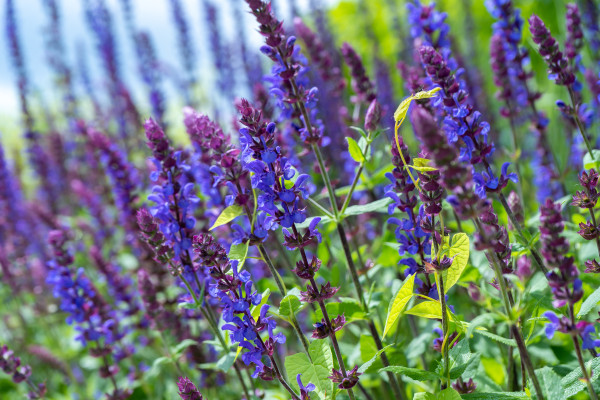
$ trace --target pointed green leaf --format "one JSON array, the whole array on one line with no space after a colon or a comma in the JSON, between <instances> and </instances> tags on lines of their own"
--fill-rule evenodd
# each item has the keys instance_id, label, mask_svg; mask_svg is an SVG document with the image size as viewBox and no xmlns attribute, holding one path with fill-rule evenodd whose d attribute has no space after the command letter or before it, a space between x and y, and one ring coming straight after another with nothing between
<instances>
[{"instance_id":1,"label":"pointed green leaf","mask_svg":"<svg viewBox=\"0 0 600 400\"><path fill-rule=\"evenodd\" d=\"M600 301L600 288L598 288L591 294L590 294L582 304L580 309L577 315L578 319L588 314Z\"/></svg>"},{"instance_id":2,"label":"pointed green leaf","mask_svg":"<svg viewBox=\"0 0 600 400\"><path fill-rule=\"evenodd\" d=\"M566 400L565 392L562 386L560 376L554 372L551 368L545 367L535 371L535 375L538 377L540 385L547 399L558 400ZM534 387L531 384L530 387Z\"/></svg>"},{"instance_id":3,"label":"pointed green leaf","mask_svg":"<svg viewBox=\"0 0 600 400\"><path fill-rule=\"evenodd\" d=\"M396 294L393 301L390 305L387 317L383 334L384 338L388 332L392 327L398 318L400 314L404 309L406 305L413 295L414 285L414 281L416 274L411 274L403 283L403 284Z\"/></svg>"},{"instance_id":4,"label":"pointed green leaf","mask_svg":"<svg viewBox=\"0 0 600 400\"><path fill-rule=\"evenodd\" d=\"M462 397L463 400L529 400L532 398L524 392L489 392L487 393L483 392L475 393L463 394Z\"/></svg>"},{"instance_id":5,"label":"pointed green leaf","mask_svg":"<svg viewBox=\"0 0 600 400\"><path fill-rule=\"evenodd\" d=\"M355 161L359 163L364 161L365 159L363 153L360 148L358 144L354 139L350 137L346 137L346 139L348 143L348 150L351 156L354 160Z\"/></svg>"},{"instance_id":6,"label":"pointed green leaf","mask_svg":"<svg viewBox=\"0 0 600 400\"><path fill-rule=\"evenodd\" d=\"M234 204L224 209L218 217L215 222L209 230L212 230L218 227L228 223L244 213L244 211L242 207L238 205Z\"/></svg>"},{"instance_id":7,"label":"pointed green leaf","mask_svg":"<svg viewBox=\"0 0 600 400\"><path fill-rule=\"evenodd\" d=\"M464 233L457 233L452 238L452 242L448 256L452 258L454 256L454 260L450 268L444 271L442 275L444 280L444 287L446 292L457 283L469 260L469 237Z\"/></svg>"},{"instance_id":8,"label":"pointed green leaf","mask_svg":"<svg viewBox=\"0 0 600 400\"><path fill-rule=\"evenodd\" d=\"M365 373L371 365L373 365L377 360L382 353L388 348L392 346L393 345L389 345L378 351L377 352L370 360L366 362L362 365L360 367L358 370L359 373Z\"/></svg>"},{"instance_id":9,"label":"pointed green leaf","mask_svg":"<svg viewBox=\"0 0 600 400\"><path fill-rule=\"evenodd\" d=\"M588 151L585 155L583 159L583 163L584 169L590 169L594 168L597 169L597 161L600 165L600 150L595 149L591 151L594 156L595 161L593 160L592 159L591 155Z\"/></svg>"},{"instance_id":10,"label":"pointed green leaf","mask_svg":"<svg viewBox=\"0 0 600 400\"><path fill-rule=\"evenodd\" d=\"M387 212L387 206L390 204L391 200L390 198L385 198L369 203L361 205L357 205L348 207L343 215L359 215L370 212Z\"/></svg>"},{"instance_id":11,"label":"pointed green leaf","mask_svg":"<svg viewBox=\"0 0 600 400\"><path fill-rule=\"evenodd\" d=\"M239 264L238 265L238 270L244 265L248 250L249 242L245 243L241 243L236 245L232 245L229 252L228 257L231 260L238 260Z\"/></svg>"},{"instance_id":12,"label":"pointed green leaf","mask_svg":"<svg viewBox=\"0 0 600 400\"><path fill-rule=\"evenodd\" d=\"M400 366L389 366L379 370L379 372L387 372L387 371L403 375L415 380L420 381L438 380L440 378L436 373L420 369Z\"/></svg>"},{"instance_id":13,"label":"pointed green leaf","mask_svg":"<svg viewBox=\"0 0 600 400\"><path fill-rule=\"evenodd\" d=\"M293 294L288 294L281 300L279 310L279 314L282 316L288 317L295 314L303 308L303 304L302 304L297 296Z\"/></svg>"},{"instance_id":14,"label":"pointed green leaf","mask_svg":"<svg viewBox=\"0 0 600 400\"><path fill-rule=\"evenodd\" d=\"M561 384L564 389L565 395L568 399L581 391L586 389L586 384L581 380L582 376L582 372L580 368L575 368L572 372L565 376L561 380ZM594 358L585 364L587 369L592 371L590 379L593 382L597 380L600 375L600 358Z\"/></svg>"},{"instance_id":15,"label":"pointed green leaf","mask_svg":"<svg viewBox=\"0 0 600 400\"><path fill-rule=\"evenodd\" d=\"M426 318L433 319L442 319L441 304L437 301L425 301L418 304L409 310L404 313Z\"/></svg>"}]
</instances>

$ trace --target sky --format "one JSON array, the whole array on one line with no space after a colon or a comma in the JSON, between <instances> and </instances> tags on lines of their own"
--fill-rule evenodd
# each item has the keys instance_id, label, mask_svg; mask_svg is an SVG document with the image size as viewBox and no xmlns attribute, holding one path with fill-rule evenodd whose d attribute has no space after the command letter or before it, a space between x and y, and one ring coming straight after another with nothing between
<instances>
[{"instance_id":1,"label":"sky","mask_svg":"<svg viewBox=\"0 0 600 400\"><path fill-rule=\"evenodd\" d=\"M43 28L47 23L42 0L13 0L15 4L19 35L31 86L41 94L44 102L50 104L58 104L59 100L51 89L52 71L46 65L46 58ZM169 0L131 0L133 6L135 23L140 30L146 30L150 32L160 59L179 68L179 62L175 26L172 22ZM67 49L65 58L73 68L76 64L76 50L83 44L93 81L101 75L92 38L86 27L82 5L83 0L57 0L62 20L63 35ZM0 132L18 127L18 97L15 84L15 76L10 60L6 37L5 8L6 0L0 0L0 24L2 28L0 35ZM210 79L214 75L208 47L208 33L204 30L205 20L200 0L180 0L186 12L193 42L198 55L200 79ZM136 68L131 41L125 30L124 21L119 0L105 0L112 13L117 32L118 55L126 81L133 90L136 97L143 96L143 89L140 82L136 77ZM246 6L243 0L208 0L219 6L221 22L228 40L234 40L234 21L229 17L231 4L238 4L246 10ZM251 15L244 12L248 34L246 39L249 43L251 50L258 51L261 44L261 38L254 28L256 24ZM277 0L275 4L278 16L283 15L284 21L289 15L288 0ZM297 0L299 10L306 10L308 0ZM331 5L337 0L320 0ZM166 87L167 95L175 89Z\"/></svg>"}]
</instances>

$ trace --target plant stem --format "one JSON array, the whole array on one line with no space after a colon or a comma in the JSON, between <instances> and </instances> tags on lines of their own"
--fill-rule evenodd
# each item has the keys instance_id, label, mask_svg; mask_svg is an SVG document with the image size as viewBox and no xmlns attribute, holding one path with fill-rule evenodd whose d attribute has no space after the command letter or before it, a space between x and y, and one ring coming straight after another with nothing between
<instances>
[{"instance_id":1,"label":"plant stem","mask_svg":"<svg viewBox=\"0 0 600 400\"><path fill-rule=\"evenodd\" d=\"M596 166L598 167L598 163L594 156L592 147L586 134L586 130L581 121L578 114L579 106L576 100L575 94L572 86L568 86L568 90L570 98L573 111L572 116L583 138L589 153L592 160L596 162Z\"/></svg>"},{"instance_id":2,"label":"plant stem","mask_svg":"<svg viewBox=\"0 0 600 400\"><path fill-rule=\"evenodd\" d=\"M350 202L352 198L353 193L359 181L366 162L366 155L369 152L371 143L371 131L369 131L366 140L366 144L363 156L363 160L361 161L354 177L349 191L343 203L339 213L341 215L343 215Z\"/></svg>"},{"instance_id":3,"label":"plant stem","mask_svg":"<svg viewBox=\"0 0 600 400\"><path fill-rule=\"evenodd\" d=\"M516 170L518 176L517 189L520 201L524 206L524 199L522 185L522 174L520 168L520 164L517 162L514 163ZM515 157L518 149L518 142L517 133L514 120L510 116L509 123L511 132L512 144L514 153L515 151ZM513 108L509 100L506 103L508 111L513 115Z\"/></svg>"},{"instance_id":4,"label":"plant stem","mask_svg":"<svg viewBox=\"0 0 600 400\"><path fill-rule=\"evenodd\" d=\"M340 238L346 259L356 291L362 306L367 314L369 311L369 307L365 300L363 291L356 268L353 262L349 244L347 240L345 230L342 223L338 223L337 228L338 234ZM395 395L397 399L406 399L404 392L401 388L401 381L397 380L394 374L388 371L388 377ZM368 319L368 325L378 350L383 350L383 345L381 339L372 319ZM385 367L389 366L389 361L384 351L381 355L382 362Z\"/></svg>"},{"instance_id":5,"label":"plant stem","mask_svg":"<svg viewBox=\"0 0 600 400\"><path fill-rule=\"evenodd\" d=\"M320 149L316 144L312 144L311 147L319 165L320 170L327 189L328 194L331 207L333 212L336 219L337 220L340 214L338 211L337 202L336 203L335 193L328 174Z\"/></svg>"},{"instance_id":6,"label":"plant stem","mask_svg":"<svg viewBox=\"0 0 600 400\"><path fill-rule=\"evenodd\" d=\"M448 344L449 334L449 324L447 312L447 306L445 296L445 292L444 288L443 277L440 272L436 272L440 302L441 303L442 321L442 329L444 337L441 350L443 357L444 363L443 370L443 374L445 378L441 383L441 388L442 390L448 387L450 383L449 371L449 357Z\"/></svg>"},{"instance_id":7,"label":"plant stem","mask_svg":"<svg viewBox=\"0 0 600 400\"><path fill-rule=\"evenodd\" d=\"M504 195L499 191L498 197L508 216L512 224L515 228L520 236L524 239L522 228L520 224L517 220L509 206L507 201ZM538 251L534 247L530 247L529 249L533 258L538 266L546 276L549 272L542 259Z\"/></svg>"},{"instance_id":8,"label":"plant stem","mask_svg":"<svg viewBox=\"0 0 600 400\"><path fill-rule=\"evenodd\" d=\"M585 365L577 331L571 333L572 338L574 345L578 361L585 381L589 392L590 398L593 400L598 400L597 394L595 392L590 379L590 375ZM569 314L573 328L577 327L576 326L575 317L573 305L569 303Z\"/></svg>"},{"instance_id":9,"label":"plant stem","mask_svg":"<svg viewBox=\"0 0 600 400\"><path fill-rule=\"evenodd\" d=\"M594 226L597 227L597 225L595 215L593 208L588 209L590 210L591 219ZM598 235L595 239L597 245L599 256L600 254L600 238Z\"/></svg>"},{"instance_id":10,"label":"plant stem","mask_svg":"<svg viewBox=\"0 0 600 400\"><path fill-rule=\"evenodd\" d=\"M287 290L284 282L283 282L263 244L259 243L256 246L264 261L267 265L278 287L280 293L284 298L287 294ZM309 351L308 352L309 345L307 340L301 329L296 317L292 313L291 324L295 331L308 357L310 358ZM244 208L250 224L252 220L252 214L246 203ZM238 192L242 192L241 186L237 183Z\"/></svg>"},{"instance_id":11,"label":"plant stem","mask_svg":"<svg viewBox=\"0 0 600 400\"><path fill-rule=\"evenodd\" d=\"M523 338L519 328L512 319L512 309L509 298L505 279L504 279L497 254L493 251L487 251L490 260L499 286L503 301L505 310L509 319L510 330L517 344L521 358L530 376L534 386L538 400L545 400L545 398L539 382L536 375ZM485 238L485 232L478 217L474 218L474 222L481 236Z\"/></svg>"}]
</instances>

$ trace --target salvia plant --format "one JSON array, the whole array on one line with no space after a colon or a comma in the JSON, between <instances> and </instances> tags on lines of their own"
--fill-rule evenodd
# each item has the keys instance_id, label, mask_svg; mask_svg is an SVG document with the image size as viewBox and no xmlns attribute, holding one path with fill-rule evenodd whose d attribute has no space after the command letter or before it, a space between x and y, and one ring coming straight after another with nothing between
<instances>
[{"instance_id":1,"label":"salvia plant","mask_svg":"<svg viewBox=\"0 0 600 400\"><path fill-rule=\"evenodd\" d=\"M3 307L0 328L0 393L1 399L261 399L324 400L597 399L600 388L600 186L600 5L595 1L449 0L434 4L416 0L286 1L242 0L78 1L39 0L43 29L32 26L24 1L2 0L5 58L8 63L16 112L0 119L0 295ZM43 62L34 65L29 57L38 50L32 37L42 32ZM80 20L86 37L74 37L69 21ZM143 12L156 7L159 19L148 25ZM160 47L171 40L173 60Z\"/></svg>"}]
</instances>

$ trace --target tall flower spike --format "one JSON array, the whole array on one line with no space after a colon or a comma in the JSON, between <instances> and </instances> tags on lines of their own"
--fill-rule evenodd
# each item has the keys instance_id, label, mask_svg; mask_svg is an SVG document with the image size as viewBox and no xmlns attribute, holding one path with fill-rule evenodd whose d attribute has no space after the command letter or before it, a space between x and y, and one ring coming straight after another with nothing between
<instances>
[{"instance_id":1,"label":"tall flower spike","mask_svg":"<svg viewBox=\"0 0 600 400\"><path fill-rule=\"evenodd\" d=\"M557 85L570 86L575 82L575 76L567 60L562 53L556 40L552 37L551 33L542 20L537 15L533 15L529 18L530 30L532 39L539 47L538 51L545 60L548 66L548 72Z\"/></svg>"},{"instance_id":2,"label":"tall flower spike","mask_svg":"<svg viewBox=\"0 0 600 400\"><path fill-rule=\"evenodd\" d=\"M566 4L567 12L566 11L567 30L567 37L565 43L565 53L569 60L573 60L578 56L583 46L583 39L584 37L582 27L581 15L577 4L573 3Z\"/></svg>"},{"instance_id":3,"label":"tall flower spike","mask_svg":"<svg viewBox=\"0 0 600 400\"><path fill-rule=\"evenodd\" d=\"M583 297L582 281L578 278L579 272L574 263L573 257L567 256L569 249L569 242L561 234L564 229L564 224L562 218L560 204L552 202L549 198L541 207L540 228L540 240L542 244L541 252L547 262L549 267L553 269L548 275L549 284L552 289L555 307L561 307L568 303L573 305Z\"/></svg>"},{"instance_id":4,"label":"tall flower spike","mask_svg":"<svg viewBox=\"0 0 600 400\"><path fill-rule=\"evenodd\" d=\"M277 343L285 343L285 336L281 333L274 334L276 323L267 313L270 305L265 304L261 307L259 316L255 317L250 314L251 307L259 305L263 297L253 289L253 284L249 271L239 271L237 260L231 261L227 258L225 250L209 235L196 235L194 239L194 251L198 256L198 262L208 269L213 281L209 286L208 292L211 296L220 300L223 306L223 318L226 323L222 329L230 332L230 339L248 350L241 355L243 361L246 365L255 364L254 378L258 376L268 381L275 377L280 378L273 355ZM265 329L268 333L268 338L264 341L260 335ZM267 356L271 362L270 366L263 363L263 356ZM227 273L232 270L232 274Z\"/></svg>"}]
</instances>

